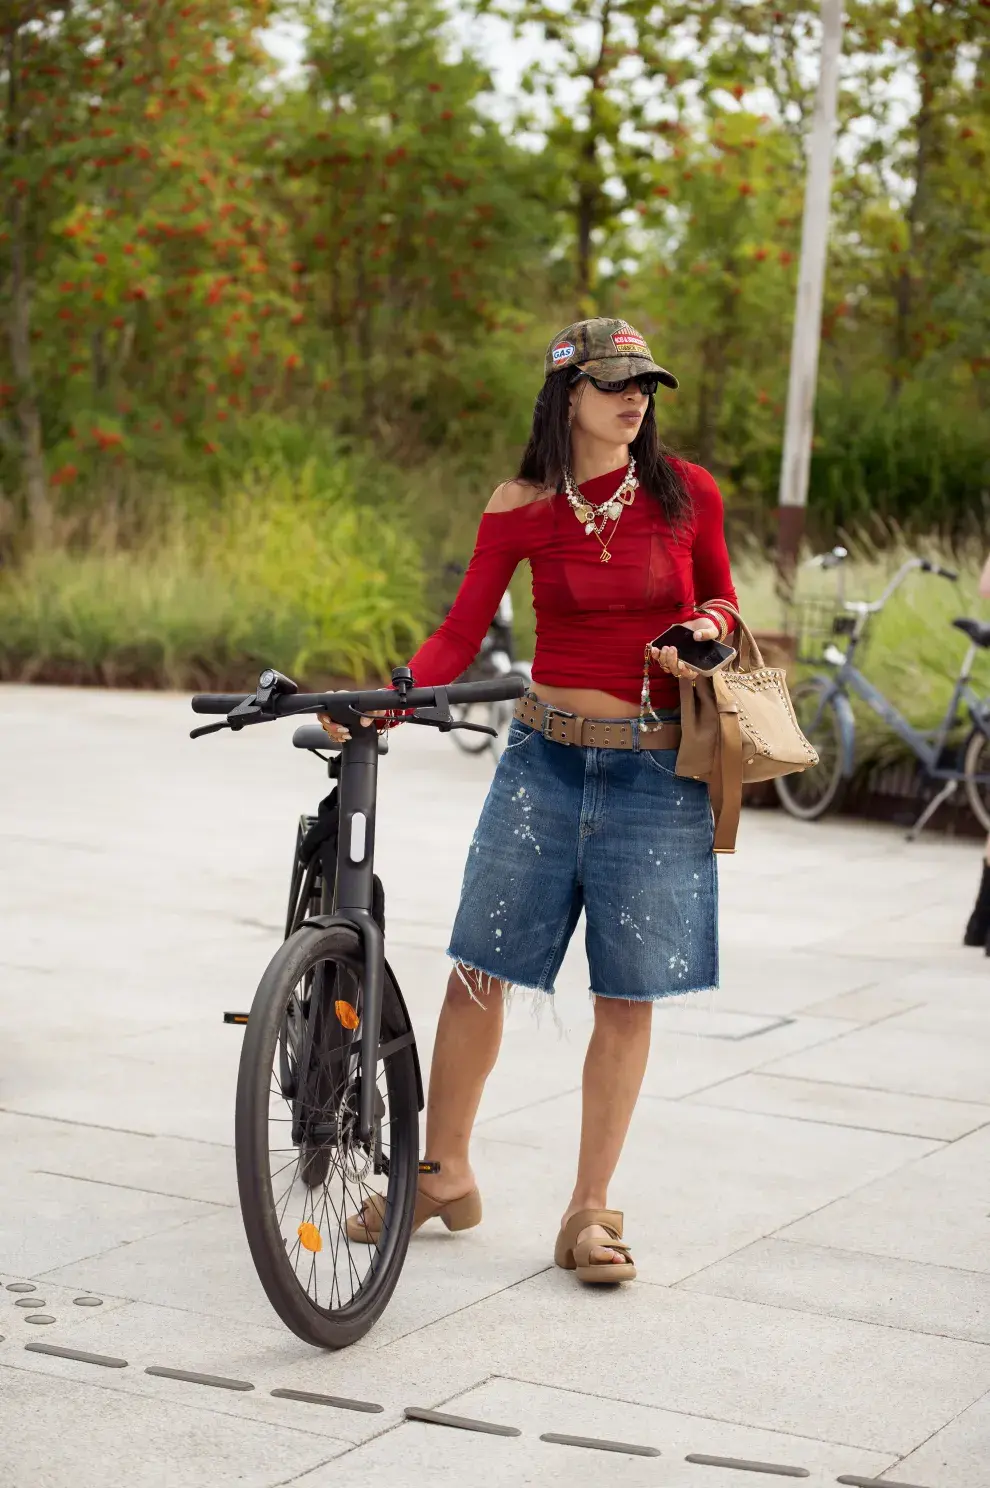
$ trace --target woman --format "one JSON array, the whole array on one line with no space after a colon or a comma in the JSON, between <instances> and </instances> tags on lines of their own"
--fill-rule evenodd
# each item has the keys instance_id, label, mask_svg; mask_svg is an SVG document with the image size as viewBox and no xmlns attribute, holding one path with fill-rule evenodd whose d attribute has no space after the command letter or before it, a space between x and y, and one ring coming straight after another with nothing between
<instances>
[{"instance_id":1,"label":"woman","mask_svg":"<svg viewBox=\"0 0 990 1488\"><path fill-rule=\"evenodd\" d=\"M983 946L987 955L990 956L990 836L988 836L985 853L981 883L976 903L967 926L964 937L964 944L968 946ZM990 599L990 556L988 556L979 584L979 595L986 599Z\"/></svg>"},{"instance_id":2,"label":"woman","mask_svg":"<svg viewBox=\"0 0 990 1488\"><path fill-rule=\"evenodd\" d=\"M485 1082L498 1054L503 1020L502 990L514 985L549 993L583 907L595 1018L583 1076L583 1108L577 1178L557 1242L555 1261L587 1282L632 1280L635 1271L620 1212L608 1209L608 1188L623 1146L647 1062L653 1000L717 985L717 887L707 786L676 776L678 677L694 675L671 648L649 649L649 642L674 622L688 622L697 638L725 638L730 621L720 602L735 605L717 486L705 470L668 457L659 441L653 407L657 384L675 389L677 380L653 360L644 338L624 321L599 318L568 326L549 346L530 439L517 478L497 487L482 519L475 552L450 615L409 663L418 684L448 684L471 663L517 564L531 561L537 630L532 693L521 700L471 847L448 954L454 962L437 1030L427 1108L426 1160L433 1170L421 1182L415 1224L439 1216L451 1230L478 1224L482 1208L469 1157L470 1136ZM348 1225L352 1240L366 1240L381 1228L381 1206L371 1199ZM327 720L323 723L337 740L347 733Z\"/></svg>"}]
</instances>

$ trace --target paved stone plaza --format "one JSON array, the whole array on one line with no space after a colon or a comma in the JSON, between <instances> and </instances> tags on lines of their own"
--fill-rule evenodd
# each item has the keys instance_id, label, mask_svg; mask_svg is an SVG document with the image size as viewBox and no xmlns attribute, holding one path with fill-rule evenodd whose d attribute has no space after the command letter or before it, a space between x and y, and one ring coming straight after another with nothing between
<instances>
[{"instance_id":1,"label":"paved stone plaza","mask_svg":"<svg viewBox=\"0 0 990 1488\"><path fill-rule=\"evenodd\" d=\"M625 1211L641 1279L626 1290L585 1289L549 1263L576 1153L581 1063L590 1017L580 943L568 958L557 996L562 1032L521 1000L512 1007L501 1060L486 1093L475 1152L487 1220L461 1237L430 1229L413 1241L396 1296L375 1331L350 1351L322 1355L283 1329L255 1279L242 1233L230 1142L240 1030L222 1025L223 1010L245 1008L279 936L296 818L326 793L320 764L290 748L291 724L189 742L190 712L178 696L0 688L2 936L0 951L0 1479L3 1488L305 1488L466 1484L725 1488L768 1481L740 1468L687 1461L698 1454L797 1468L812 1488L849 1476L936 1488L990 1486L990 961L959 945L978 875L979 846L929 836L910 847L896 829L839 822L805 827L774 812L746 814L737 857L722 862L723 990L714 998L660 1007L646 1085L612 1196ZM388 896L390 952L417 1023L424 1066L446 976L445 946L465 851L491 771L431 732L404 730L383 767L378 860ZM517 1428L519 1435L482 1435L403 1419L405 1407L425 1407ZM575 1434L658 1449L658 1457L542 1442L544 1434ZM381 1405L365 1413L272 1396L281 1387ZM216 1374L254 1387L236 1391L145 1373L151 1367ZM39 1342L127 1361L117 1369L34 1351Z\"/></svg>"}]
</instances>

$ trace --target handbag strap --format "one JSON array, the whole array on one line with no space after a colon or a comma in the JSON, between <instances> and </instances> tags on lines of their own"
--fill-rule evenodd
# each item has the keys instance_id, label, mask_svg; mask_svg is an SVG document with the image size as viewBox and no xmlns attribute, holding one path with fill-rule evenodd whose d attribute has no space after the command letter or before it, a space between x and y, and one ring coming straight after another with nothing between
<instances>
[{"instance_id":1,"label":"handbag strap","mask_svg":"<svg viewBox=\"0 0 990 1488\"><path fill-rule=\"evenodd\" d=\"M719 600L719 608L734 616L742 639L735 660L728 663L729 668L746 672L762 669L765 663L753 633L737 609L725 601Z\"/></svg>"},{"instance_id":2,"label":"handbag strap","mask_svg":"<svg viewBox=\"0 0 990 1488\"><path fill-rule=\"evenodd\" d=\"M715 827L713 849L717 853L734 853L741 812L743 775L742 740L738 705L718 674L711 679L718 708L718 733L716 759L709 787Z\"/></svg>"}]
</instances>

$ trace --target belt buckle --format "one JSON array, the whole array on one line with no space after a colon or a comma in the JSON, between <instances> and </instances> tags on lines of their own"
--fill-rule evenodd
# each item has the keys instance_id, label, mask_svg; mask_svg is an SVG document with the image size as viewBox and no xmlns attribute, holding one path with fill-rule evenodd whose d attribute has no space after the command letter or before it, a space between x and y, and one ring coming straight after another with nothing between
<instances>
[{"instance_id":1,"label":"belt buckle","mask_svg":"<svg viewBox=\"0 0 990 1488\"><path fill-rule=\"evenodd\" d=\"M549 733L549 729L552 724L553 710L549 704L544 704L544 711L541 732L543 739L549 742L553 742Z\"/></svg>"}]
</instances>

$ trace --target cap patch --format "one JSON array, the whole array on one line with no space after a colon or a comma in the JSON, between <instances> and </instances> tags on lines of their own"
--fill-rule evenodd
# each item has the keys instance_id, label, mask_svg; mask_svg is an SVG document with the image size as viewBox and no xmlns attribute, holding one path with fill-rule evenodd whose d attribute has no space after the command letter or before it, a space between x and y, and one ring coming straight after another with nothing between
<instances>
[{"instance_id":1,"label":"cap patch","mask_svg":"<svg viewBox=\"0 0 990 1488\"><path fill-rule=\"evenodd\" d=\"M575 354L576 347L571 343L567 342L563 342L554 347L552 351L552 361L555 366L561 364L572 358Z\"/></svg>"},{"instance_id":2,"label":"cap patch","mask_svg":"<svg viewBox=\"0 0 990 1488\"><path fill-rule=\"evenodd\" d=\"M613 334L611 339L618 352L631 347L644 352L648 350L644 338L634 331L620 331Z\"/></svg>"}]
</instances>

